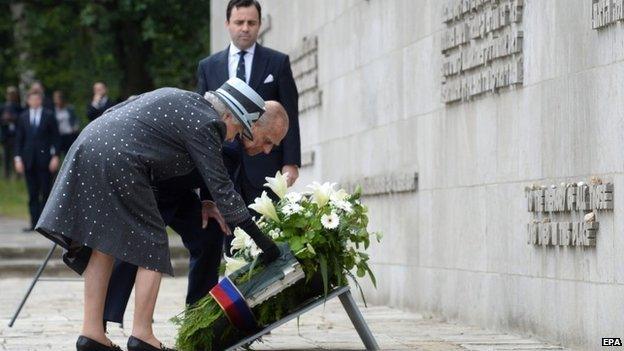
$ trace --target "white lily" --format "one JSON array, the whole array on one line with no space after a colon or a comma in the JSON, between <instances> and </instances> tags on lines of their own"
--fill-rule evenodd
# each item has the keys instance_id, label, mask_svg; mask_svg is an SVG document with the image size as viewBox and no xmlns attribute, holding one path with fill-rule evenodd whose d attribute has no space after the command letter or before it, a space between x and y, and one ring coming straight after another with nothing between
<instances>
[{"instance_id":1,"label":"white lily","mask_svg":"<svg viewBox=\"0 0 624 351\"><path fill-rule=\"evenodd\" d=\"M263 185L270 188L281 200L286 194L288 187L287 181L288 177L288 172L282 174L279 170L274 177L267 177L265 178L267 182Z\"/></svg>"},{"instance_id":2,"label":"white lily","mask_svg":"<svg viewBox=\"0 0 624 351\"><path fill-rule=\"evenodd\" d=\"M332 200L330 201L333 206L344 211L348 213L350 213L353 211L351 203L347 201L341 200L336 200L338 201Z\"/></svg>"},{"instance_id":3,"label":"white lily","mask_svg":"<svg viewBox=\"0 0 624 351\"><path fill-rule=\"evenodd\" d=\"M272 200L267 195L266 191L262 191L261 197L255 199L254 203L248 206L251 209L279 223L279 218L278 218L276 210Z\"/></svg>"},{"instance_id":4,"label":"white lily","mask_svg":"<svg viewBox=\"0 0 624 351\"><path fill-rule=\"evenodd\" d=\"M321 184L315 181L311 185L307 186L312 189L312 202L316 203L319 207L323 207L327 204L329 200L331 195L334 191L333 187L335 186L335 183L331 183L327 182Z\"/></svg>"},{"instance_id":5,"label":"white lily","mask_svg":"<svg viewBox=\"0 0 624 351\"><path fill-rule=\"evenodd\" d=\"M330 194L330 200L336 202L340 201L344 201L349 195L344 189L340 189L337 191L335 191Z\"/></svg>"},{"instance_id":6,"label":"white lily","mask_svg":"<svg viewBox=\"0 0 624 351\"><path fill-rule=\"evenodd\" d=\"M249 254L252 256L250 257L256 258L259 254L263 252L252 240L250 247L249 248Z\"/></svg>"},{"instance_id":7,"label":"white lily","mask_svg":"<svg viewBox=\"0 0 624 351\"><path fill-rule=\"evenodd\" d=\"M236 229L235 227L233 234L234 234L234 238L231 243L231 250L230 248L231 253L240 250L247 248L251 239L249 235L243 230L241 228L237 227Z\"/></svg>"},{"instance_id":8,"label":"white lily","mask_svg":"<svg viewBox=\"0 0 624 351\"><path fill-rule=\"evenodd\" d=\"M228 275L241 268L247 264L245 260L234 258L229 257L225 256L226 265L225 274L226 275Z\"/></svg>"}]
</instances>

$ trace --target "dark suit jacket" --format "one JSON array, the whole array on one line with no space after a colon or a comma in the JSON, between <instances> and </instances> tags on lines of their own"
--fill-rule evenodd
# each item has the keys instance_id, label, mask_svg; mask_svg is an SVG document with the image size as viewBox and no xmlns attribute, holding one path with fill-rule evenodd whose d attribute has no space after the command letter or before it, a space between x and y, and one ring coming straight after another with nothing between
<instances>
[{"instance_id":1,"label":"dark suit jacket","mask_svg":"<svg viewBox=\"0 0 624 351\"><path fill-rule=\"evenodd\" d=\"M41 168L47 169L52 155L58 155L60 151L60 139L57 122L53 111L43 108L39 125L36 129L31 127L30 120L30 109L25 109L19 117L17 125L15 147L15 155L20 156L26 169Z\"/></svg>"},{"instance_id":2,"label":"dark suit jacket","mask_svg":"<svg viewBox=\"0 0 624 351\"><path fill-rule=\"evenodd\" d=\"M7 141L15 136L16 130L16 124L19 117L23 110L19 104L7 102L0 110L0 141ZM3 118L5 112L11 117L6 122Z\"/></svg>"},{"instance_id":3,"label":"dark suit jacket","mask_svg":"<svg viewBox=\"0 0 624 351\"><path fill-rule=\"evenodd\" d=\"M100 116L109 108L115 105L115 104L111 99L110 97L107 97L107 100L105 104L100 108L96 108L92 106L91 102L90 101L87 105L87 116L90 122L91 121L92 121Z\"/></svg>"},{"instance_id":4,"label":"dark suit jacket","mask_svg":"<svg viewBox=\"0 0 624 351\"><path fill-rule=\"evenodd\" d=\"M265 182L265 176L274 176L276 171L281 169L283 165L295 165L300 166L301 160L299 124L298 119L298 93L292 73L288 56L277 51L256 44L252 64L252 69L249 84L264 100L275 100L280 102L288 113L289 121L289 130L281 144L268 155L263 154L251 157L243 153L242 160L242 168L241 172L251 184L260 189ZM213 91L217 89L229 78L228 63L229 46L224 50L212 55L200 61L197 74L198 82L198 92L202 95L207 91ZM269 75L273 75L273 82L263 83Z\"/></svg>"}]
</instances>

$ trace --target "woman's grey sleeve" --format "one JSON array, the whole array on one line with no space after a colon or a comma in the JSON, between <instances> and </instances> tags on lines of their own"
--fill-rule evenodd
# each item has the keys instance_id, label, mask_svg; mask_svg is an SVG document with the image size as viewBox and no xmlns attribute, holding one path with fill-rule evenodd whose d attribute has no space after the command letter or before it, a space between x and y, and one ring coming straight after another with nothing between
<instances>
[{"instance_id":1,"label":"woman's grey sleeve","mask_svg":"<svg viewBox=\"0 0 624 351\"><path fill-rule=\"evenodd\" d=\"M217 129L218 127L213 124L209 124L202 127L191 136L186 146L212 197L224 218L230 225L236 225L251 217L247 208L241 196L236 191L233 184L230 179L221 154L222 144L222 139Z\"/></svg>"}]
</instances>

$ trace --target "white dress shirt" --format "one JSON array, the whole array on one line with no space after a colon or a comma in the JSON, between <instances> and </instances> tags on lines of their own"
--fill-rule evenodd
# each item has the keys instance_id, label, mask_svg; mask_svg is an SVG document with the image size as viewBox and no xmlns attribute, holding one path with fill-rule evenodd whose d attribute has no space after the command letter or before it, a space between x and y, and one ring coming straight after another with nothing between
<instances>
[{"instance_id":1,"label":"white dress shirt","mask_svg":"<svg viewBox=\"0 0 624 351\"><path fill-rule=\"evenodd\" d=\"M30 109L30 123L31 127L35 127L38 128L40 124L41 120L41 115L42 109L40 108L36 108L38 109Z\"/></svg>"},{"instance_id":2,"label":"white dress shirt","mask_svg":"<svg viewBox=\"0 0 624 351\"><path fill-rule=\"evenodd\" d=\"M229 49L228 62L228 66L229 78L236 77L236 74L240 56L239 53L241 50L232 43L230 43ZM253 57L256 45L255 42L251 47L245 50L246 54L244 55L245 63L245 73L246 83L249 84L252 66Z\"/></svg>"},{"instance_id":3,"label":"white dress shirt","mask_svg":"<svg viewBox=\"0 0 624 351\"><path fill-rule=\"evenodd\" d=\"M71 117L68 108L64 107L65 108L58 108L58 106L55 110L55 115L57 120L59 132L62 135L68 135L73 133L74 129L70 121Z\"/></svg>"}]
</instances>

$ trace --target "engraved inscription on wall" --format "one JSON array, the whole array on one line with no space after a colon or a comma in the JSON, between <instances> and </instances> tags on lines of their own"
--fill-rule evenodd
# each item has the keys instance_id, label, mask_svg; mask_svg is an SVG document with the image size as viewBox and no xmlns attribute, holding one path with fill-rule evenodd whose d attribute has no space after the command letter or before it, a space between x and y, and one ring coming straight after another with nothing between
<instances>
[{"instance_id":1,"label":"engraved inscription on wall","mask_svg":"<svg viewBox=\"0 0 624 351\"><path fill-rule=\"evenodd\" d=\"M527 243L531 245L552 246L595 246L599 227L598 216L604 212L613 210L613 183L602 183L599 179L593 179L590 185L583 182L575 183L563 183L559 186L553 185L549 187L534 185L525 189L527 201L527 209L533 216L532 221L527 224Z\"/></svg>"},{"instance_id":2,"label":"engraved inscription on wall","mask_svg":"<svg viewBox=\"0 0 624 351\"><path fill-rule=\"evenodd\" d=\"M290 54L291 66L299 94L299 111L302 112L312 109L321 105L321 92L318 86L318 38L314 36L312 37L305 37L300 45Z\"/></svg>"},{"instance_id":3,"label":"engraved inscription on wall","mask_svg":"<svg viewBox=\"0 0 624 351\"><path fill-rule=\"evenodd\" d=\"M341 184L344 189L352 193L359 185L363 196L385 195L389 194L411 192L417 191L418 187L418 173L412 172L398 172L396 173L392 173L366 177L353 181L342 182Z\"/></svg>"},{"instance_id":4,"label":"engraved inscription on wall","mask_svg":"<svg viewBox=\"0 0 624 351\"><path fill-rule=\"evenodd\" d=\"M616 23L624 19L624 0L592 0L592 29L600 29Z\"/></svg>"},{"instance_id":5,"label":"engraved inscription on wall","mask_svg":"<svg viewBox=\"0 0 624 351\"><path fill-rule=\"evenodd\" d=\"M443 7L443 22L447 25L442 34L442 99L446 104L461 101L465 101L488 92L495 92L501 88L522 84L523 80L523 41L522 20L523 0L447 0Z\"/></svg>"}]
</instances>

